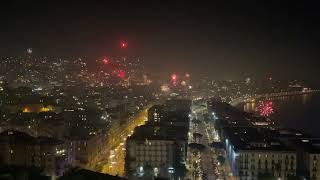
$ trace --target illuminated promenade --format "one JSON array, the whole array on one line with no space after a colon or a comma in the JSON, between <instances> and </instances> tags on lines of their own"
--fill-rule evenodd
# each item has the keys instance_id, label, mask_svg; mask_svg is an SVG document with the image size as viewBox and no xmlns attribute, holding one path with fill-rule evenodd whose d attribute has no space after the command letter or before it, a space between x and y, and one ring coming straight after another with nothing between
<instances>
[{"instance_id":1,"label":"illuminated promenade","mask_svg":"<svg viewBox=\"0 0 320 180\"><path fill-rule=\"evenodd\" d=\"M252 96L240 97L229 102L232 106L235 106L240 103L245 102L252 102L256 100L257 99L268 98L272 98L288 96L301 95L307 94L311 94L320 93L320 90L302 90L304 91L300 91L282 92L275 93L257 94Z\"/></svg>"}]
</instances>

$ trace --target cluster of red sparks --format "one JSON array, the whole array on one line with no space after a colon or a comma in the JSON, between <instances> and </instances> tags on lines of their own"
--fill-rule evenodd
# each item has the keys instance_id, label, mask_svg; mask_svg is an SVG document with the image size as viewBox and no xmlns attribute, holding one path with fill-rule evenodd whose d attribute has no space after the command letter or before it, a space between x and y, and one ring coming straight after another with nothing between
<instances>
[{"instance_id":1,"label":"cluster of red sparks","mask_svg":"<svg viewBox=\"0 0 320 180\"><path fill-rule=\"evenodd\" d=\"M106 58L104 58L103 61L104 64L109 64L109 60Z\"/></svg>"},{"instance_id":2,"label":"cluster of red sparks","mask_svg":"<svg viewBox=\"0 0 320 180\"><path fill-rule=\"evenodd\" d=\"M123 79L127 78L126 77L126 72L123 70L118 68L112 67L117 70L112 71L117 74L116 75L120 78ZM111 66L113 65L109 59L110 58L106 58L106 57L102 59L102 63L105 65L111 65ZM128 47L128 43L125 41L121 41L120 44L120 48L125 49Z\"/></svg>"},{"instance_id":3,"label":"cluster of red sparks","mask_svg":"<svg viewBox=\"0 0 320 180\"><path fill-rule=\"evenodd\" d=\"M261 116L268 117L272 114L273 114L274 110L273 109L273 105L272 101L262 101L259 106L258 109Z\"/></svg>"},{"instance_id":4,"label":"cluster of red sparks","mask_svg":"<svg viewBox=\"0 0 320 180\"><path fill-rule=\"evenodd\" d=\"M117 76L121 78L122 79L124 79L126 76L125 72L123 70L119 70L117 73Z\"/></svg>"},{"instance_id":5,"label":"cluster of red sparks","mask_svg":"<svg viewBox=\"0 0 320 180\"><path fill-rule=\"evenodd\" d=\"M177 75L176 74L172 74L171 77L172 81L176 81L177 79Z\"/></svg>"},{"instance_id":6,"label":"cluster of red sparks","mask_svg":"<svg viewBox=\"0 0 320 180\"><path fill-rule=\"evenodd\" d=\"M179 78L181 81L179 82L182 86L186 86L187 85L187 81L189 81L190 75L189 73L186 73L183 78L183 76L181 77L177 77L179 76L175 73L174 72L171 76L171 81L174 86L177 86Z\"/></svg>"},{"instance_id":7,"label":"cluster of red sparks","mask_svg":"<svg viewBox=\"0 0 320 180\"><path fill-rule=\"evenodd\" d=\"M171 79L172 81L176 81L178 79L178 75L175 73L174 73L171 75ZM188 73L186 73L184 77L186 78L184 79L189 79L190 78L190 74Z\"/></svg>"}]
</instances>

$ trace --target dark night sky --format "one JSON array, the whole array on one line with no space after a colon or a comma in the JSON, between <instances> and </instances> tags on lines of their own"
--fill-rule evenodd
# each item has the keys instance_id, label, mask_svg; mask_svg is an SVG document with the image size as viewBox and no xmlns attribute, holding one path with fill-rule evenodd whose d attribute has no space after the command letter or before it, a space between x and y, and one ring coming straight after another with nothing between
<instances>
[{"instance_id":1,"label":"dark night sky","mask_svg":"<svg viewBox=\"0 0 320 180\"><path fill-rule=\"evenodd\" d=\"M219 79L242 78L246 76L257 77L263 77L272 76L279 79L289 78L310 79L318 80L320 66L319 35L320 29L318 5L310 1L301 1L297 3L290 1L236 1L221 0L209 2L205 1L145 1L119 1L122 3L111 3L107 1L70 1L66 3L62 1L21 1L14 1L2 2L0 10L0 56L15 55L23 55L26 48L32 47L35 55L64 55L85 56L91 59L101 56L119 55L119 41L123 39L128 41L129 45L126 54L143 57L149 67L157 72L168 73L174 71L183 73L187 71L197 75L206 74L213 78Z\"/></svg>"}]
</instances>

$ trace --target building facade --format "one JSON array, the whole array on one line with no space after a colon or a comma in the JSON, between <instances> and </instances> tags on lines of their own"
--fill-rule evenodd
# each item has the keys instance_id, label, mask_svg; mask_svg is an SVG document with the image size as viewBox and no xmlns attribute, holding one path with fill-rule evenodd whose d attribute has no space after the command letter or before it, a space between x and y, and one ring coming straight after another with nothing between
<instances>
[{"instance_id":1,"label":"building facade","mask_svg":"<svg viewBox=\"0 0 320 180\"><path fill-rule=\"evenodd\" d=\"M50 176L61 176L68 168L68 153L66 148L64 142L52 138L44 137L32 137L25 133L14 131L5 131L0 134L0 159L1 163L5 165L9 165L25 167L37 167L41 169L43 174Z\"/></svg>"},{"instance_id":2,"label":"building facade","mask_svg":"<svg viewBox=\"0 0 320 180\"><path fill-rule=\"evenodd\" d=\"M237 176L239 180L258 180L260 176L267 174L274 176L272 177L277 177L281 179L286 179L290 176L296 176L296 152L266 151L257 151L251 150L253 151L238 151L233 164L232 165L233 173Z\"/></svg>"},{"instance_id":3,"label":"building facade","mask_svg":"<svg viewBox=\"0 0 320 180\"><path fill-rule=\"evenodd\" d=\"M135 134L128 139L126 147L127 148L126 159L126 171L129 179L146 178L152 179L158 177L170 179L183 179L185 171L185 165L187 149L187 140L182 136L177 135L173 134L173 129L169 126L153 127L146 125L135 130Z\"/></svg>"}]
</instances>

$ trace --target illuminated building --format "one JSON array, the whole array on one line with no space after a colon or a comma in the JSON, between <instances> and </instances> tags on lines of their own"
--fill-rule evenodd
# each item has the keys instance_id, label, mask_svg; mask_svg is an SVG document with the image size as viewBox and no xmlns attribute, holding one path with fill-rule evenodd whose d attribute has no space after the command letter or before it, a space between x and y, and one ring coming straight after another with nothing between
<instances>
[{"instance_id":1,"label":"illuminated building","mask_svg":"<svg viewBox=\"0 0 320 180\"><path fill-rule=\"evenodd\" d=\"M49 112L53 110L52 106L44 106L40 108L39 112Z\"/></svg>"},{"instance_id":2,"label":"illuminated building","mask_svg":"<svg viewBox=\"0 0 320 180\"><path fill-rule=\"evenodd\" d=\"M30 113L31 111L28 107L24 107L22 111L24 113Z\"/></svg>"},{"instance_id":3,"label":"illuminated building","mask_svg":"<svg viewBox=\"0 0 320 180\"><path fill-rule=\"evenodd\" d=\"M208 107L210 111L214 116L214 121L215 127L218 131L221 139L224 141L227 158L231 167L232 173L238 180L251 179L257 180L265 175L271 176L277 179L288 179L298 177L305 179L319 179L320 175L319 167L320 143L320 139L311 136L300 131L289 129L280 129L268 128L272 123L267 120L261 122L259 117L246 114L225 103L211 99L208 103Z\"/></svg>"},{"instance_id":4,"label":"illuminated building","mask_svg":"<svg viewBox=\"0 0 320 180\"><path fill-rule=\"evenodd\" d=\"M308 172L307 177L308 177L313 180L319 179L320 177L320 155L319 150L316 152L312 152L308 153L307 160L307 168Z\"/></svg>"},{"instance_id":5,"label":"illuminated building","mask_svg":"<svg viewBox=\"0 0 320 180\"><path fill-rule=\"evenodd\" d=\"M165 111L164 110L164 106L160 105L155 105L151 107L148 111L148 121L154 123L160 123L162 119L163 119L165 115L164 116Z\"/></svg>"},{"instance_id":6,"label":"illuminated building","mask_svg":"<svg viewBox=\"0 0 320 180\"><path fill-rule=\"evenodd\" d=\"M300 176L306 178L304 179L316 180L320 178L320 142L319 138L306 137L301 133L296 133L294 134L298 137L294 140L295 146L296 148L299 153L298 155L298 159L300 163L298 163L298 173Z\"/></svg>"},{"instance_id":7,"label":"illuminated building","mask_svg":"<svg viewBox=\"0 0 320 180\"><path fill-rule=\"evenodd\" d=\"M187 150L187 145L189 126L189 120L188 115L190 112L191 101L182 99L167 100L163 105L153 105L148 111L148 122L144 125L136 128L132 136L127 139L126 150L127 148L125 169L129 179L133 179L141 177L151 179L154 177L161 177L169 179L183 179L185 174L185 169Z\"/></svg>"},{"instance_id":8,"label":"illuminated building","mask_svg":"<svg viewBox=\"0 0 320 180\"><path fill-rule=\"evenodd\" d=\"M160 86L160 90L164 93L168 93L170 91L170 87L166 84Z\"/></svg>"},{"instance_id":9,"label":"illuminated building","mask_svg":"<svg viewBox=\"0 0 320 180\"><path fill-rule=\"evenodd\" d=\"M46 105L39 103L35 104L31 104L17 105L5 105L3 108L7 110L8 112L13 113L21 112L26 113L47 113L54 112L59 113L61 110L61 108L56 106L48 105Z\"/></svg>"},{"instance_id":10,"label":"illuminated building","mask_svg":"<svg viewBox=\"0 0 320 180\"><path fill-rule=\"evenodd\" d=\"M170 99L165 102L166 110L166 111L177 112L181 112L189 114L191 105L191 100L185 99Z\"/></svg>"},{"instance_id":11,"label":"illuminated building","mask_svg":"<svg viewBox=\"0 0 320 180\"><path fill-rule=\"evenodd\" d=\"M90 154L93 147L91 143L92 139L89 139L88 137L86 138L68 138L69 143L70 143L69 145L71 152L70 152L74 158L74 162L72 164L76 166L84 168L88 162L90 158Z\"/></svg>"},{"instance_id":12,"label":"illuminated building","mask_svg":"<svg viewBox=\"0 0 320 180\"><path fill-rule=\"evenodd\" d=\"M223 128L223 135L226 147L225 147L227 155L228 160L230 164L233 175L242 180L247 179L251 179L258 180L261 175L268 174L276 178L287 179L291 176L296 176L297 168L297 154L296 150L292 147L286 145L280 141L269 136L261 132L254 128L245 127L241 128L236 127L228 128Z\"/></svg>"},{"instance_id":13,"label":"illuminated building","mask_svg":"<svg viewBox=\"0 0 320 180\"><path fill-rule=\"evenodd\" d=\"M127 148L126 159L126 172L130 180L131 179L136 179L142 177L151 179L154 177L160 177L170 179L183 179L185 171L185 166L187 146L187 140L184 134L187 134L187 130L184 128L165 126L161 126L146 125L136 128L134 133L129 139L128 137L126 148Z\"/></svg>"},{"instance_id":14,"label":"illuminated building","mask_svg":"<svg viewBox=\"0 0 320 180\"><path fill-rule=\"evenodd\" d=\"M151 107L148 111L148 123L159 124L168 126L179 127L183 127L187 129L189 128L189 117L191 101L182 99L176 99L174 100L167 100L164 104L160 105L155 105Z\"/></svg>"}]
</instances>

